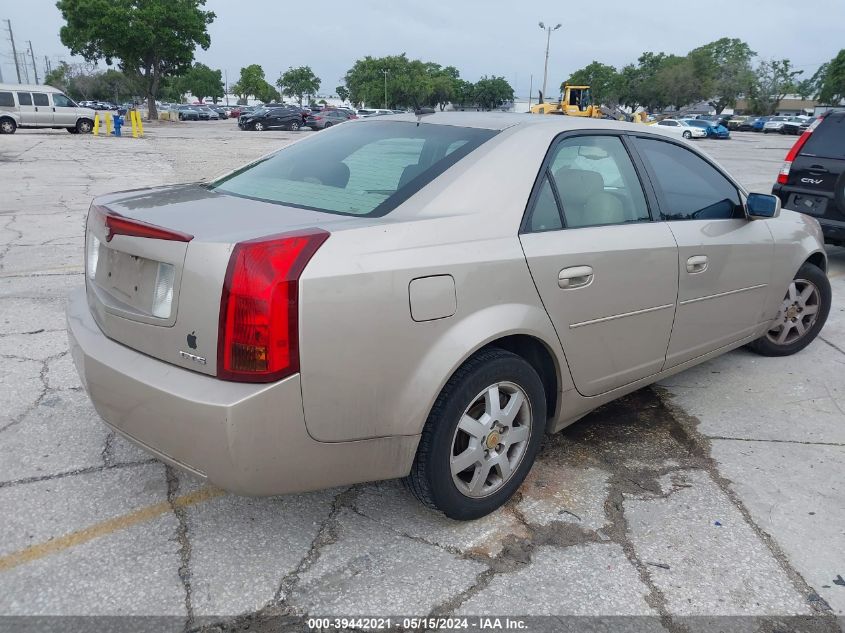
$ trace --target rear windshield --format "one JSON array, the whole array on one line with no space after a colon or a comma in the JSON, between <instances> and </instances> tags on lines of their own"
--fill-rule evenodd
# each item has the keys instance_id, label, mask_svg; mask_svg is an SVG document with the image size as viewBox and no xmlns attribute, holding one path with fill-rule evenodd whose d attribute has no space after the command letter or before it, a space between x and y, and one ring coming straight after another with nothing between
<instances>
[{"instance_id":1,"label":"rear windshield","mask_svg":"<svg viewBox=\"0 0 845 633\"><path fill-rule=\"evenodd\" d=\"M835 113L827 116L812 133L800 153L806 155L831 158L845 158L845 113Z\"/></svg>"},{"instance_id":2,"label":"rear windshield","mask_svg":"<svg viewBox=\"0 0 845 633\"><path fill-rule=\"evenodd\" d=\"M376 121L364 123L350 123L284 148L269 156L211 184L212 189L243 197L337 214L375 217L387 214L425 185L497 133L493 130L409 122Z\"/></svg>"}]
</instances>

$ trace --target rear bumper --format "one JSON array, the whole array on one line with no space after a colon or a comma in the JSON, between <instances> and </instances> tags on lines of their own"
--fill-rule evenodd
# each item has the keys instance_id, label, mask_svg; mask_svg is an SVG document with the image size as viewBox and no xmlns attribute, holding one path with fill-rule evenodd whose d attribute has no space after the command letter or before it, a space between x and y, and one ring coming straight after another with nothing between
<instances>
[{"instance_id":1,"label":"rear bumper","mask_svg":"<svg viewBox=\"0 0 845 633\"><path fill-rule=\"evenodd\" d=\"M324 443L309 437L304 421L299 374L270 385L227 382L165 363L110 340L98 328L88 308L83 288L69 296L67 312L68 334L73 361L97 412L115 430L164 461L205 478L217 486L244 495L272 495L306 491L359 482L400 477L408 474L420 436L397 436L350 442Z\"/></svg>"}]
</instances>

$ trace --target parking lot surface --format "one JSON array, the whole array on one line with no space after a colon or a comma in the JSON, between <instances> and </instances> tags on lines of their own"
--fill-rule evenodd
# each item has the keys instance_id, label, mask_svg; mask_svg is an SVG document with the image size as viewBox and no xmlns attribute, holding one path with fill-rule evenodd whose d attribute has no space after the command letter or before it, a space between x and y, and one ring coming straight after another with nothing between
<instances>
[{"instance_id":1,"label":"parking lot surface","mask_svg":"<svg viewBox=\"0 0 845 633\"><path fill-rule=\"evenodd\" d=\"M547 441L530 476L512 502L483 520L459 524L423 508L395 481L258 500L226 494L160 463L106 430L82 389L68 353L63 314L66 292L83 283L83 225L91 197L108 191L211 178L310 132L240 132L233 121L149 125L144 139L73 136L61 131L24 131L0 138L0 600L2 616L165 616L149 630L188 630L217 622L217 629L304 628L307 616L401 615L640 616L641 630L781 630L834 631L843 626L845 596L845 250L829 249L834 303L822 336L797 356L763 359L741 348L604 407ZM753 191L768 192L793 138L739 133L730 141L698 141ZM27 621L0 618L0 629L15 630ZM562 619L543 626L563 631Z\"/></svg>"}]
</instances>

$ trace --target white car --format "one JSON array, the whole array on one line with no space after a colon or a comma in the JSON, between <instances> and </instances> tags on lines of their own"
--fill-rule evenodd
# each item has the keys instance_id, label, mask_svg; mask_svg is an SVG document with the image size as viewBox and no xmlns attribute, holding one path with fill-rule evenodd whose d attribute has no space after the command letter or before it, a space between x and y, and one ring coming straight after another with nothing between
<instances>
[{"instance_id":1,"label":"white car","mask_svg":"<svg viewBox=\"0 0 845 633\"><path fill-rule=\"evenodd\" d=\"M656 124L662 130L677 134L685 139L700 138L706 137L706 129L693 126L683 120L669 119L664 119Z\"/></svg>"},{"instance_id":2,"label":"white car","mask_svg":"<svg viewBox=\"0 0 845 633\"><path fill-rule=\"evenodd\" d=\"M389 115L394 114L394 110L382 109L361 109L357 110L356 114L358 118L363 118L377 116Z\"/></svg>"},{"instance_id":3,"label":"white car","mask_svg":"<svg viewBox=\"0 0 845 633\"><path fill-rule=\"evenodd\" d=\"M763 128L763 132L766 133L776 132L783 133L784 123L791 118L787 116L773 116L765 123Z\"/></svg>"}]
</instances>

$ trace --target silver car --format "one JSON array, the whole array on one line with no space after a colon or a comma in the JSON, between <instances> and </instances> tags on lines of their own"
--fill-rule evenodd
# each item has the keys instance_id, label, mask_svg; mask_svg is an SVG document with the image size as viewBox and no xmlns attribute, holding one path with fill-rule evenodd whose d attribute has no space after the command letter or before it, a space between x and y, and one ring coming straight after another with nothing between
<instances>
[{"instance_id":1,"label":"silver car","mask_svg":"<svg viewBox=\"0 0 845 633\"><path fill-rule=\"evenodd\" d=\"M0 83L0 134L13 134L19 128L45 128L64 129L73 134L92 132L96 112L91 107L82 107L56 88L44 85L4 84Z\"/></svg>"},{"instance_id":2,"label":"silver car","mask_svg":"<svg viewBox=\"0 0 845 633\"><path fill-rule=\"evenodd\" d=\"M748 193L710 158L656 128L589 119L492 113L440 113L418 117L405 115L354 121L305 138L209 184L190 184L106 195L94 200L87 220L86 287L70 296L67 315L73 359L91 399L106 424L164 461L240 494L275 495L401 476L420 501L456 519L478 518L503 504L523 481L546 434L556 432L609 401L744 344L764 355L791 355L811 342L825 323L831 300L820 226L809 216L781 209L775 196Z\"/></svg>"}]
</instances>

